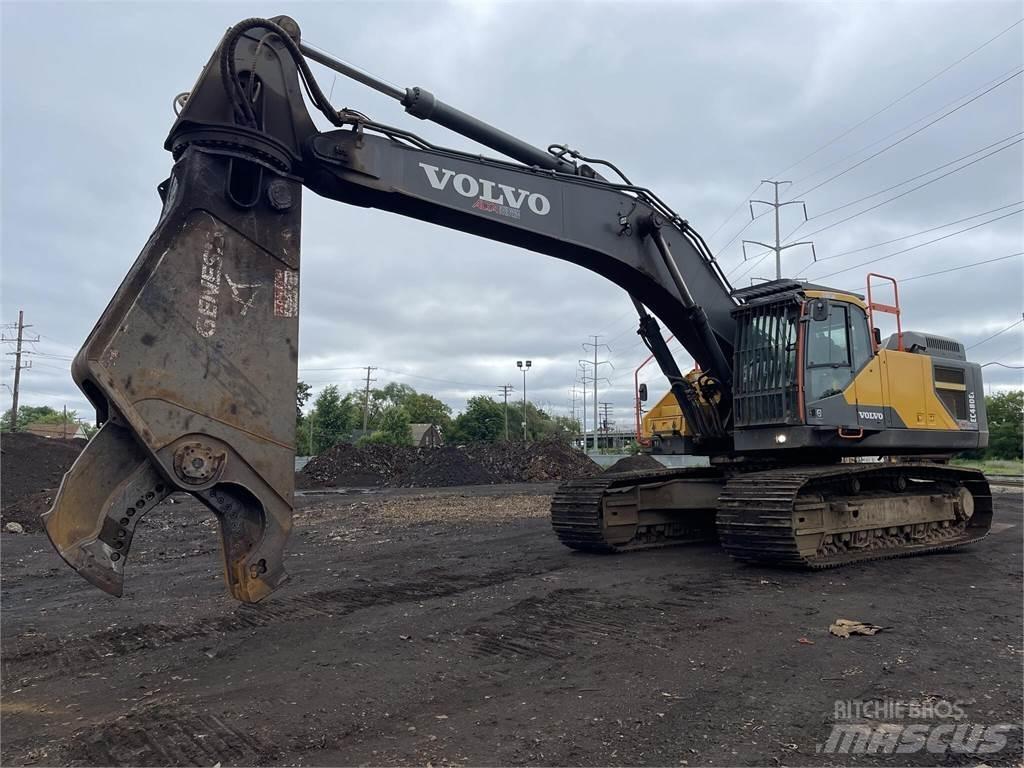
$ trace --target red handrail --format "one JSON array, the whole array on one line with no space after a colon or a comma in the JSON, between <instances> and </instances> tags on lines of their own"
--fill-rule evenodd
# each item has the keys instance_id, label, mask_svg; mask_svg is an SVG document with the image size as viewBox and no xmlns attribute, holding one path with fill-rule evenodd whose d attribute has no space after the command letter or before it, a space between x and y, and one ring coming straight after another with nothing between
<instances>
[{"instance_id":1,"label":"red handrail","mask_svg":"<svg viewBox=\"0 0 1024 768\"><path fill-rule=\"evenodd\" d=\"M874 334L875 323L874 318L874 310L887 313L894 314L896 318L897 334L897 347L898 351L904 351L901 322L901 311L899 301L897 280L893 277L874 273L867 273L867 302L869 323L872 329L872 344L875 345ZM894 295L894 305L877 303L872 300L872 286L871 281L872 277L891 282L893 287Z\"/></svg>"},{"instance_id":2,"label":"red handrail","mask_svg":"<svg viewBox=\"0 0 1024 768\"><path fill-rule=\"evenodd\" d=\"M639 384L638 377L640 370L644 367L655 357L651 354L635 369L634 374L635 402L635 433L638 444L646 445L647 443L642 436L641 431L641 412L642 408L639 393ZM667 344L674 339L674 334L665 340Z\"/></svg>"}]
</instances>

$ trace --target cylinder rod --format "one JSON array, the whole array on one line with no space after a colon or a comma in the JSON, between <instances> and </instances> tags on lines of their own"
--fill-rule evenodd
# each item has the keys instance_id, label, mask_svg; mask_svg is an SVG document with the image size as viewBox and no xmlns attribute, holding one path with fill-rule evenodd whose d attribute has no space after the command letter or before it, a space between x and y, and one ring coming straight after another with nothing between
<instances>
[{"instance_id":1,"label":"cylinder rod","mask_svg":"<svg viewBox=\"0 0 1024 768\"><path fill-rule=\"evenodd\" d=\"M330 56L314 48L304 42L299 42L299 48L306 57L315 61L330 69L353 79L401 102L405 96L405 91L376 78L360 70Z\"/></svg>"},{"instance_id":2,"label":"cylinder rod","mask_svg":"<svg viewBox=\"0 0 1024 768\"><path fill-rule=\"evenodd\" d=\"M299 47L304 55L330 69L357 81L400 102L409 114L419 118L432 121L505 155L528 165L575 174L575 166L547 152L478 119L434 97L432 93L422 88L400 89L311 47L308 43L300 42Z\"/></svg>"}]
</instances>

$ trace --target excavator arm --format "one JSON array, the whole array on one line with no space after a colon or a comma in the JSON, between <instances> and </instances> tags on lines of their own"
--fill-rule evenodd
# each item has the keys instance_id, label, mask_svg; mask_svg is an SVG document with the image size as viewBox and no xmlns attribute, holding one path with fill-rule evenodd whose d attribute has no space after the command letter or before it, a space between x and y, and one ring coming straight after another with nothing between
<instances>
[{"instance_id":1,"label":"excavator arm","mask_svg":"<svg viewBox=\"0 0 1024 768\"><path fill-rule=\"evenodd\" d=\"M213 511L219 520L228 589L240 601L257 602L284 581L283 550L291 525L295 428L293 400L297 375L301 204L303 187L345 204L382 209L568 260L604 276L629 292L640 316L640 335L652 349L698 439L714 450L728 449L732 375L732 291L700 236L653 193L622 178L616 183L597 174L591 161L562 146L542 151L445 104L418 87L401 92L304 45L294 20L248 19L228 31L188 96L165 144L176 160L169 179L159 187L164 204L156 229L73 362L73 378L95 407L102 428L67 474L44 524L61 556L86 579L111 594L121 595L128 553L138 520L171 492L188 491ZM304 59L308 56L393 97L416 117L433 120L510 158L494 159L431 145L416 135L328 105ZM682 342L704 372L699 390L676 367L654 315ZM318 131L302 97L304 87L311 103L335 128Z\"/></svg>"}]
</instances>

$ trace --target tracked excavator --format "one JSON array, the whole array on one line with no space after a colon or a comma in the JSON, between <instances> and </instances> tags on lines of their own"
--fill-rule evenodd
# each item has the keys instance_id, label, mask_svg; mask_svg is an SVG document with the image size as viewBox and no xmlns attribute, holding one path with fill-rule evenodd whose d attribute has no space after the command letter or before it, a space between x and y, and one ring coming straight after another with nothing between
<instances>
[{"instance_id":1,"label":"tracked excavator","mask_svg":"<svg viewBox=\"0 0 1024 768\"><path fill-rule=\"evenodd\" d=\"M944 549L976 541L989 530L993 504L983 475L944 462L954 452L987 444L980 366L967 361L960 342L898 329L884 343L874 328L877 312L899 312L898 302L880 304L849 292L787 279L734 291L698 231L652 191L634 183L615 166L559 144L541 150L447 104L423 88L397 89L306 44L294 19L245 19L227 31L191 90L174 100L178 113L165 144L175 160L169 178L157 188L164 204L155 230L73 362L72 374L103 425L67 474L43 523L62 559L90 582L114 596L122 593L126 562L139 519L172 492L189 492L218 517L227 587L237 600L256 603L284 581L283 554L293 510L294 396L297 376L301 205L303 186L330 200L388 211L546 254L590 269L625 289L637 311L639 333L667 379L677 416L651 438L653 451L707 456L710 466L602 477L566 483L553 498L551 518L555 534L567 547L600 553L642 549L717 536L728 553L741 560L815 568ZM307 58L393 98L417 119L433 121L502 155L493 157L444 148L354 110L333 108L314 78ZM662 323L695 359L696 369L683 375L663 339ZM310 116L308 104L333 127L321 132ZM853 463L857 456L888 456L882 463Z\"/></svg>"}]
</instances>

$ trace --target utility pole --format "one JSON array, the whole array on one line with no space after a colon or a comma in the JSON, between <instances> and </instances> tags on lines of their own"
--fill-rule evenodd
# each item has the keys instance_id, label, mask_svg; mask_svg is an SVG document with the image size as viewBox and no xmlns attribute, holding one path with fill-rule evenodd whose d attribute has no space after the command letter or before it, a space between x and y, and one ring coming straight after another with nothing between
<instances>
[{"instance_id":1,"label":"utility pole","mask_svg":"<svg viewBox=\"0 0 1024 768\"><path fill-rule=\"evenodd\" d=\"M368 414L369 398L370 382L376 382L376 380L370 378L372 370L376 370L376 367L366 366L366 379L364 397L364 409L363 432L365 434L368 428Z\"/></svg>"},{"instance_id":2,"label":"utility pole","mask_svg":"<svg viewBox=\"0 0 1024 768\"><path fill-rule=\"evenodd\" d=\"M609 402L601 402L602 414L602 428L606 436L606 447L609 449L613 447L611 438L609 436L611 423L610 420L610 412L613 404Z\"/></svg>"},{"instance_id":3,"label":"utility pole","mask_svg":"<svg viewBox=\"0 0 1024 768\"><path fill-rule=\"evenodd\" d=\"M593 414L594 436L594 452L597 453L598 449L598 387L597 389L599 367L602 365L608 365L615 369L611 362L606 360L602 361L598 361L598 350L602 347L610 352L610 347L606 344L599 343L600 335L593 335L594 343L585 343L582 345L585 351L589 347L593 347L593 361L580 361L581 364L593 366Z\"/></svg>"},{"instance_id":4,"label":"utility pole","mask_svg":"<svg viewBox=\"0 0 1024 768\"><path fill-rule=\"evenodd\" d=\"M587 402L587 384L586 369L582 362L579 366L580 374L580 380L582 387L582 442L583 452L587 454Z\"/></svg>"},{"instance_id":5,"label":"utility pole","mask_svg":"<svg viewBox=\"0 0 1024 768\"><path fill-rule=\"evenodd\" d=\"M67 408L66 403L63 408L63 418L62 422L63 430L62 429L63 435L63 439L66 440L67 438Z\"/></svg>"},{"instance_id":6,"label":"utility pole","mask_svg":"<svg viewBox=\"0 0 1024 768\"><path fill-rule=\"evenodd\" d=\"M16 339L11 339L0 337L1 341L16 341L16 351L5 353L15 355L14 377L12 396L11 422L10 426L11 432L17 431L17 424L20 388L20 370L31 368L31 360L22 366L22 361L24 334L24 329L33 326L24 324L24 310L19 310Z\"/></svg>"},{"instance_id":7,"label":"utility pole","mask_svg":"<svg viewBox=\"0 0 1024 768\"><path fill-rule=\"evenodd\" d=\"M803 208L805 223L807 219L806 204L801 200L795 200L783 202L779 202L779 185L793 183L789 181L780 181L762 180L762 183L772 184L774 188L774 201L756 200L749 201L751 220L755 219L753 204L758 203L774 208L775 230L775 244L771 245L757 241L747 240L742 241L744 260L748 258L746 244L756 244L775 252L776 275L775 279L781 279L782 275L781 260L782 251L801 245L810 245L815 262L816 256L813 241L803 241L782 245L780 231L780 208L793 204L800 204Z\"/></svg>"},{"instance_id":8,"label":"utility pole","mask_svg":"<svg viewBox=\"0 0 1024 768\"><path fill-rule=\"evenodd\" d=\"M527 420L527 408L528 404L527 397L527 386L526 379L527 371L532 367L532 360L525 360L525 367L523 360L517 361L517 367L521 369L523 374L523 406L522 419L523 437L524 443L528 443Z\"/></svg>"},{"instance_id":9,"label":"utility pole","mask_svg":"<svg viewBox=\"0 0 1024 768\"><path fill-rule=\"evenodd\" d=\"M504 400L504 426L505 442L509 441L508 410L508 399L510 392L514 389L512 385L508 384L499 387L502 391Z\"/></svg>"}]
</instances>

